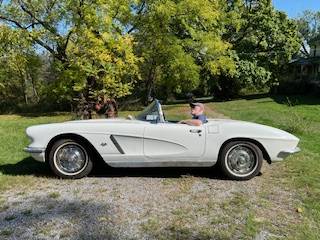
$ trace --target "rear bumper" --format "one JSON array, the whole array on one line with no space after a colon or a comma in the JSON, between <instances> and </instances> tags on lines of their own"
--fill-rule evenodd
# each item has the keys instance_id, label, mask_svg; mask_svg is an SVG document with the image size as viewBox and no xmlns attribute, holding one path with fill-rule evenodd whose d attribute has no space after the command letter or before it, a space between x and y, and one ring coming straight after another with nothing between
<instances>
[{"instance_id":1,"label":"rear bumper","mask_svg":"<svg viewBox=\"0 0 320 240\"><path fill-rule=\"evenodd\" d=\"M277 156L278 159L280 159L280 161L285 158L293 154L300 152L302 150L298 147L293 148L295 149L285 150L280 152Z\"/></svg>"},{"instance_id":2,"label":"rear bumper","mask_svg":"<svg viewBox=\"0 0 320 240\"><path fill-rule=\"evenodd\" d=\"M43 148L31 147L27 147L23 149L25 150L23 151L30 153L32 157L36 160L41 162L45 162L45 149Z\"/></svg>"}]
</instances>

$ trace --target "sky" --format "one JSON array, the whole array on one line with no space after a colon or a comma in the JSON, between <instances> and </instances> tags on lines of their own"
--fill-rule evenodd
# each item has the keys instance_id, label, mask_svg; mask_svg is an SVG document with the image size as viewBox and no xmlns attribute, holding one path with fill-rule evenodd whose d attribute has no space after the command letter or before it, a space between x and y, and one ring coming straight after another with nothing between
<instances>
[{"instance_id":1,"label":"sky","mask_svg":"<svg viewBox=\"0 0 320 240\"><path fill-rule=\"evenodd\" d=\"M289 17L291 18L295 18L299 16L305 10L307 10L320 11L320 0L273 0L273 3L276 9L286 12Z\"/></svg>"}]
</instances>

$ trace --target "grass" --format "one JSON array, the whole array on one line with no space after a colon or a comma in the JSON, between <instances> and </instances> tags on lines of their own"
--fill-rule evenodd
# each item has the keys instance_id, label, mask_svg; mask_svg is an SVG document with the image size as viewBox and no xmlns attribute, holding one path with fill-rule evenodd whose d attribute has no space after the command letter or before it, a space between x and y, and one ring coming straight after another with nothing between
<instances>
[{"instance_id":1,"label":"grass","mask_svg":"<svg viewBox=\"0 0 320 240\"><path fill-rule=\"evenodd\" d=\"M298 136L301 140L300 145L303 151L281 163L277 163L279 167L273 174L290 188L298 193L303 205L298 207L302 209L303 225L290 227L295 230L284 229L283 232L294 232L295 234L288 235L288 239L319 239L320 233L320 156L320 99L297 96L288 98L284 97L245 99L226 102L212 103L206 103L210 108L234 119L250 121L281 128ZM44 164L36 162L26 153L21 150L30 142L25 135L26 127L37 124L68 121L72 119L71 114L60 113L56 114L38 116L26 115L0 115L0 192L10 188L18 188L21 193L26 192L29 186L38 181L35 176L45 175L51 171ZM245 236L252 237L261 230L262 224L258 222L260 216L256 217L256 212L234 212L236 218L242 216L245 222L243 228L232 230L242 232ZM186 236L190 233L181 218L186 213L177 211L176 216L172 221L172 226L166 230L172 239ZM164 111L170 120L178 120L188 117L189 111L187 104L176 104L164 107ZM246 199L239 195L233 198L228 202L228 206L220 205L227 211L233 207L246 206ZM179 192L189 191L193 178L181 178L179 185ZM152 218L143 226L145 230L160 232L157 219ZM218 233L209 228L198 234L204 239ZM261 195L261 204L270 204L263 192L269 193L263 189ZM233 236L231 231L219 234L224 234L215 238L225 239ZM0 212L6 209L7 205L4 201L0 201ZM121 112L120 116L124 117L129 114L136 115L133 111ZM59 193L52 192L49 197L54 199L59 197ZM0 235L10 234L9 230L3 230ZM164 185L171 185L170 180L163 180ZM8 216L5 220L9 221L15 216ZM218 223L219 219L211 220ZM273 219L267 219L270 223Z\"/></svg>"},{"instance_id":2,"label":"grass","mask_svg":"<svg viewBox=\"0 0 320 240\"><path fill-rule=\"evenodd\" d=\"M52 192L48 194L49 198L56 199L60 197L60 193L58 192Z\"/></svg>"},{"instance_id":3,"label":"grass","mask_svg":"<svg viewBox=\"0 0 320 240\"><path fill-rule=\"evenodd\" d=\"M5 115L0 115L0 181L0 191L7 189L16 185L25 186L34 181L33 175L41 174L45 171L46 166L31 159L29 154L24 152L23 148L29 144L29 140L25 134L25 130L28 126L37 124L59 122L65 121L71 119L71 115L63 113L58 115L54 114L45 116L33 117L35 116Z\"/></svg>"}]
</instances>

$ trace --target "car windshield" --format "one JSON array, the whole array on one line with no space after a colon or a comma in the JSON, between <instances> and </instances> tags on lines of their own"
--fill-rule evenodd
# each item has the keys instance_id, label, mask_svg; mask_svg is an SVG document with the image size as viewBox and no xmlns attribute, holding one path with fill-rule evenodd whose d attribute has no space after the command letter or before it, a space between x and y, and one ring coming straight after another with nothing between
<instances>
[{"instance_id":1,"label":"car windshield","mask_svg":"<svg viewBox=\"0 0 320 240\"><path fill-rule=\"evenodd\" d=\"M164 118L160 102L158 101L160 100L155 100L145 108L145 109L135 118L142 121L157 122L164 122Z\"/></svg>"}]
</instances>

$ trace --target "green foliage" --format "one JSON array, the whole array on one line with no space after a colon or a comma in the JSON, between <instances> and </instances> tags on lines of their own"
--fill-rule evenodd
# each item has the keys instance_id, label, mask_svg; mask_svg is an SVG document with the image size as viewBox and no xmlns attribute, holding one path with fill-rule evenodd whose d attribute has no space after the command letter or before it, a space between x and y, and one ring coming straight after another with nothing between
<instances>
[{"instance_id":1,"label":"green foliage","mask_svg":"<svg viewBox=\"0 0 320 240\"><path fill-rule=\"evenodd\" d=\"M297 53L300 46L301 40L298 34L297 27L294 21L289 19L285 14L274 9L271 2L267 0L259 1L248 1L234 0L229 3L228 12L232 20L229 24L228 29L226 36L232 44L237 56L237 62L238 70L235 76L239 79L241 84L245 83L246 87L251 86L258 88L262 88L267 85L271 85L279 81L284 67L290 60L293 54Z\"/></svg>"},{"instance_id":2,"label":"green foliage","mask_svg":"<svg viewBox=\"0 0 320 240\"><path fill-rule=\"evenodd\" d=\"M109 97L119 98L128 95L138 78L138 69L136 65L139 60L133 53L134 39L129 35L124 33L126 21L125 16L130 11L131 1L125 1L67 1L52 2L34 0L25 2L12 0L2 3L0 10L0 18L5 24L27 36L28 40L35 46L40 46L49 52L54 59L58 82L54 84L56 94L70 101L80 91L87 99L94 98L98 95L103 94Z\"/></svg>"},{"instance_id":3,"label":"green foliage","mask_svg":"<svg viewBox=\"0 0 320 240\"><path fill-rule=\"evenodd\" d=\"M137 62L140 60L133 54L134 39L128 34L122 34L121 25L115 24L119 19L111 17L118 14L119 8L124 11L128 11L129 6L127 1L116 3L109 1L102 1L84 8L86 12L85 21L80 22L73 27L72 31L74 31L72 41L66 50L68 57L70 67L64 71L64 78L75 82L73 89L76 91L81 91L88 86L88 78L94 78L95 84L99 85L95 93L97 95L103 94L113 98L120 98L129 94L134 84L138 78L138 73ZM98 13L94 9L99 9Z\"/></svg>"},{"instance_id":4,"label":"green foliage","mask_svg":"<svg viewBox=\"0 0 320 240\"><path fill-rule=\"evenodd\" d=\"M264 68L265 67L258 66L257 62L254 62L246 60L239 60L237 63L237 72L235 76L239 81L241 85L242 88L249 86L253 86L257 88L264 86L269 81L271 77L271 73Z\"/></svg>"},{"instance_id":5,"label":"green foliage","mask_svg":"<svg viewBox=\"0 0 320 240\"><path fill-rule=\"evenodd\" d=\"M0 25L0 86L1 90L0 95L0 104L8 103L11 101L15 101L29 103L34 103L39 101L38 91L40 90L40 84L38 76L41 66L41 62L34 49L32 49L31 45L24 33L8 27Z\"/></svg>"},{"instance_id":6,"label":"green foliage","mask_svg":"<svg viewBox=\"0 0 320 240\"><path fill-rule=\"evenodd\" d=\"M7 97L10 93L10 84L20 81L20 93L11 95L21 101L23 95L26 103L30 95L36 102L47 101L62 103L71 102L76 96L81 96L89 102L95 102L98 96L119 99L132 94L148 98L152 95L163 98L181 96L196 89L199 94L220 96L225 98L237 95L242 88L260 89L274 84L279 81L287 63L299 49L301 38L298 33L296 23L288 19L285 14L274 9L271 1L215 0L125 0L121 1L111 0L88 1L65 0L52 2L36 0L24 1L13 0L0 2L1 35L4 40L1 44L3 49L12 48L11 60L4 63L12 70L6 80L1 80L0 88L5 89ZM7 67L0 67L0 71L7 72ZM21 83L33 82L28 86ZM3 50L1 56L8 51Z\"/></svg>"},{"instance_id":7,"label":"green foliage","mask_svg":"<svg viewBox=\"0 0 320 240\"><path fill-rule=\"evenodd\" d=\"M152 90L159 88L166 90L164 96L169 96L176 93L187 92L191 91L199 85L201 76L201 71L207 71L215 75L219 75L223 72L231 72L235 67L229 51L231 45L222 39L222 34L224 30L224 20L226 16L223 10L223 1L195 1L197 0L180 1L164 0L166 1L153 0L155 1L142 2L135 26L135 30L133 34L137 40L138 44L137 49L137 54L145 60L141 65L142 78L146 81L146 88L149 96Z\"/></svg>"}]
</instances>

